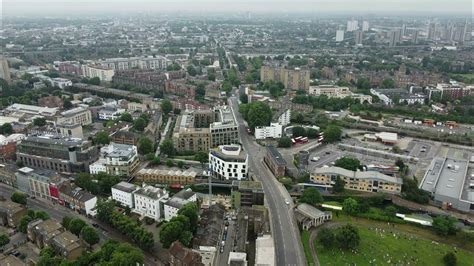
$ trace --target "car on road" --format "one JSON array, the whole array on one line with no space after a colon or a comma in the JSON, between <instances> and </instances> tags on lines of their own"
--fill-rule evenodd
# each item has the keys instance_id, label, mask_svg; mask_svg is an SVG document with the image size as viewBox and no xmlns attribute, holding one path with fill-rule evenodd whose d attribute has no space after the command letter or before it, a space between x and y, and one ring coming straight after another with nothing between
<instances>
[{"instance_id":1,"label":"car on road","mask_svg":"<svg viewBox=\"0 0 474 266\"><path fill-rule=\"evenodd\" d=\"M288 206L290 204L290 200L289 199L285 199L285 202Z\"/></svg>"},{"instance_id":2,"label":"car on road","mask_svg":"<svg viewBox=\"0 0 474 266\"><path fill-rule=\"evenodd\" d=\"M320 157L316 156L318 157L314 157L310 160L313 162L315 162L319 161Z\"/></svg>"},{"instance_id":3,"label":"car on road","mask_svg":"<svg viewBox=\"0 0 474 266\"><path fill-rule=\"evenodd\" d=\"M224 246L221 246L220 249L220 253L223 253L224 251Z\"/></svg>"},{"instance_id":4,"label":"car on road","mask_svg":"<svg viewBox=\"0 0 474 266\"><path fill-rule=\"evenodd\" d=\"M331 152L330 151L326 151L325 154L330 154Z\"/></svg>"}]
</instances>

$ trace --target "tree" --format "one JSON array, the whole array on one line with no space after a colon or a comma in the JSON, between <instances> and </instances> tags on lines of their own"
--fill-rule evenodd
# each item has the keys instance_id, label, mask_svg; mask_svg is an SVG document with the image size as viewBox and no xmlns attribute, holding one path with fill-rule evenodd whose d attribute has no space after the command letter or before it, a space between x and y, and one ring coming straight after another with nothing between
<instances>
[{"instance_id":1,"label":"tree","mask_svg":"<svg viewBox=\"0 0 474 266\"><path fill-rule=\"evenodd\" d=\"M169 156L170 156L174 155L175 151L174 146L172 139L168 138L169 139L164 140L162 144L160 146L160 152L165 154Z\"/></svg>"},{"instance_id":2,"label":"tree","mask_svg":"<svg viewBox=\"0 0 474 266\"><path fill-rule=\"evenodd\" d=\"M297 113L291 113L293 114L293 118L292 116L294 122L300 124L302 124L304 122L304 118L305 118L303 114L299 112Z\"/></svg>"},{"instance_id":3,"label":"tree","mask_svg":"<svg viewBox=\"0 0 474 266\"><path fill-rule=\"evenodd\" d=\"M446 266L453 266L457 265L457 259L456 255L452 252L448 252L443 258L443 261Z\"/></svg>"},{"instance_id":4,"label":"tree","mask_svg":"<svg viewBox=\"0 0 474 266\"><path fill-rule=\"evenodd\" d=\"M82 229L86 226L87 226L87 223L81 219L77 218L72 220L71 220L69 224L69 231L70 231L74 234L78 236L80 235Z\"/></svg>"},{"instance_id":5,"label":"tree","mask_svg":"<svg viewBox=\"0 0 474 266\"><path fill-rule=\"evenodd\" d=\"M153 142L148 138L146 137L142 137L138 142L138 152L143 155L146 154L152 153L154 150Z\"/></svg>"},{"instance_id":6,"label":"tree","mask_svg":"<svg viewBox=\"0 0 474 266\"><path fill-rule=\"evenodd\" d=\"M176 163L177 167L179 167L181 170L184 166L184 162L182 161L177 161Z\"/></svg>"},{"instance_id":7,"label":"tree","mask_svg":"<svg viewBox=\"0 0 474 266\"><path fill-rule=\"evenodd\" d=\"M366 78L359 78L356 85L358 89L363 90L369 90L371 87L370 81Z\"/></svg>"},{"instance_id":8,"label":"tree","mask_svg":"<svg viewBox=\"0 0 474 266\"><path fill-rule=\"evenodd\" d=\"M28 215L24 215L20 220L18 228L20 232L25 233L27 233L27 229L28 223L32 221L34 218Z\"/></svg>"},{"instance_id":9,"label":"tree","mask_svg":"<svg viewBox=\"0 0 474 266\"><path fill-rule=\"evenodd\" d=\"M196 93L196 97L195 98L197 99L204 98L206 92L204 84L201 83L197 85L195 93Z\"/></svg>"},{"instance_id":10,"label":"tree","mask_svg":"<svg viewBox=\"0 0 474 266\"><path fill-rule=\"evenodd\" d=\"M12 201L22 205L26 205L27 203L27 195L24 193L22 193L17 191L12 194L11 199Z\"/></svg>"},{"instance_id":11,"label":"tree","mask_svg":"<svg viewBox=\"0 0 474 266\"><path fill-rule=\"evenodd\" d=\"M182 225L179 223L170 221L164 225L163 226L161 231L160 232L160 241L163 245L164 248L169 248L172 243L180 238L181 234L183 231Z\"/></svg>"},{"instance_id":12,"label":"tree","mask_svg":"<svg viewBox=\"0 0 474 266\"><path fill-rule=\"evenodd\" d=\"M435 232L440 235L446 236L448 235L452 235L456 234L457 230L456 225L457 221L455 218L448 216L438 216L433 219L432 227Z\"/></svg>"},{"instance_id":13,"label":"tree","mask_svg":"<svg viewBox=\"0 0 474 266\"><path fill-rule=\"evenodd\" d=\"M197 227L199 216L198 210L198 206L194 202L193 204L192 202L185 205L178 211L178 215L182 215L188 218L189 219L190 227L191 231L195 231Z\"/></svg>"},{"instance_id":14,"label":"tree","mask_svg":"<svg viewBox=\"0 0 474 266\"><path fill-rule=\"evenodd\" d=\"M36 219L48 220L50 218L49 214L44 211L37 211L34 216L35 220Z\"/></svg>"},{"instance_id":15,"label":"tree","mask_svg":"<svg viewBox=\"0 0 474 266\"><path fill-rule=\"evenodd\" d=\"M348 170L355 171L360 168L360 162L357 158L348 157L345 156L335 161L335 166L343 168Z\"/></svg>"},{"instance_id":16,"label":"tree","mask_svg":"<svg viewBox=\"0 0 474 266\"><path fill-rule=\"evenodd\" d=\"M309 188L305 189L302 195L299 200L300 202L309 204L314 206L319 203L323 202L323 199L319 191L315 188Z\"/></svg>"},{"instance_id":17,"label":"tree","mask_svg":"<svg viewBox=\"0 0 474 266\"><path fill-rule=\"evenodd\" d=\"M326 228L322 228L318 233L317 238L318 242L325 248L331 248L335 243L335 236L333 230Z\"/></svg>"},{"instance_id":18,"label":"tree","mask_svg":"<svg viewBox=\"0 0 474 266\"><path fill-rule=\"evenodd\" d=\"M115 206L114 202L111 200L105 200L99 199L97 202L97 208L96 206L97 212L97 218L101 221L105 222L110 223L112 216L113 211L114 213Z\"/></svg>"},{"instance_id":19,"label":"tree","mask_svg":"<svg viewBox=\"0 0 474 266\"><path fill-rule=\"evenodd\" d=\"M216 79L216 74L212 72L208 72L208 77L207 75L208 79L208 80L213 81L217 80Z\"/></svg>"},{"instance_id":20,"label":"tree","mask_svg":"<svg viewBox=\"0 0 474 266\"><path fill-rule=\"evenodd\" d=\"M128 122L133 122L133 118L131 114L127 112L125 112L121 114L120 119L121 121Z\"/></svg>"},{"instance_id":21,"label":"tree","mask_svg":"<svg viewBox=\"0 0 474 266\"><path fill-rule=\"evenodd\" d=\"M343 211L343 212L347 214L352 215L356 214L358 210L358 204L356 200L352 198L348 198L344 200L342 205Z\"/></svg>"},{"instance_id":22,"label":"tree","mask_svg":"<svg viewBox=\"0 0 474 266\"><path fill-rule=\"evenodd\" d=\"M345 181L339 176L337 176L335 182L335 184L333 186L333 192L340 193L344 191L345 183Z\"/></svg>"},{"instance_id":23,"label":"tree","mask_svg":"<svg viewBox=\"0 0 474 266\"><path fill-rule=\"evenodd\" d=\"M98 85L96 86L100 85L101 81L99 77L95 77L90 79L89 80L89 84L94 85Z\"/></svg>"},{"instance_id":24,"label":"tree","mask_svg":"<svg viewBox=\"0 0 474 266\"><path fill-rule=\"evenodd\" d=\"M6 245L10 242L10 238L5 234L0 234L0 248L4 248L2 247Z\"/></svg>"},{"instance_id":25,"label":"tree","mask_svg":"<svg viewBox=\"0 0 474 266\"><path fill-rule=\"evenodd\" d=\"M63 260L59 257L55 256L55 254L54 250L50 247L45 247L40 251L40 255L39 257L36 265L39 266L53 266L60 265L62 261Z\"/></svg>"},{"instance_id":26,"label":"tree","mask_svg":"<svg viewBox=\"0 0 474 266\"><path fill-rule=\"evenodd\" d=\"M319 135L319 134L318 130L317 130L313 128L307 128L306 131L306 136L311 139L314 139L318 137Z\"/></svg>"},{"instance_id":27,"label":"tree","mask_svg":"<svg viewBox=\"0 0 474 266\"><path fill-rule=\"evenodd\" d=\"M169 167L173 167L174 166L174 162L172 160L168 159L166 162L166 166Z\"/></svg>"},{"instance_id":28,"label":"tree","mask_svg":"<svg viewBox=\"0 0 474 266\"><path fill-rule=\"evenodd\" d=\"M7 123L3 124L0 128L0 134L4 134L7 135L12 134L13 130L13 128L11 124L10 123Z\"/></svg>"},{"instance_id":29,"label":"tree","mask_svg":"<svg viewBox=\"0 0 474 266\"><path fill-rule=\"evenodd\" d=\"M166 99L161 102L161 109L164 114L169 114L172 110L173 108L171 102L168 100Z\"/></svg>"},{"instance_id":30,"label":"tree","mask_svg":"<svg viewBox=\"0 0 474 266\"><path fill-rule=\"evenodd\" d=\"M86 227L83 227L80 234L81 234L81 238L91 246L99 242L100 239L98 234L96 230L93 228L89 226L84 226Z\"/></svg>"},{"instance_id":31,"label":"tree","mask_svg":"<svg viewBox=\"0 0 474 266\"><path fill-rule=\"evenodd\" d=\"M283 148L288 148L292 146L292 143L291 138L285 136L281 138L280 138L278 142L278 147Z\"/></svg>"},{"instance_id":32,"label":"tree","mask_svg":"<svg viewBox=\"0 0 474 266\"><path fill-rule=\"evenodd\" d=\"M395 83L393 79L386 79L382 81L381 87L384 88L393 88L395 87Z\"/></svg>"},{"instance_id":33,"label":"tree","mask_svg":"<svg viewBox=\"0 0 474 266\"><path fill-rule=\"evenodd\" d=\"M147 122L143 118L139 117L140 118L137 118L134 122L133 128L138 131L143 132L146 126L147 126Z\"/></svg>"},{"instance_id":34,"label":"tree","mask_svg":"<svg viewBox=\"0 0 474 266\"><path fill-rule=\"evenodd\" d=\"M328 143L332 143L341 139L342 131L340 127L332 125L329 125L324 132L324 142Z\"/></svg>"},{"instance_id":35,"label":"tree","mask_svg":"<svg viewBox=\"0 0 474 266\"><path fill-rule=\"evenodd\" d=\"M72 108L73 106L72 102L68 99L66 99L65 101L64 99L63 108L67 110Z\"/></svg>"},{"instance_id":36,"label":"tree","mask_svg":"<svg viewBox=\"0 0 474 266\"><path fill-rule=\"evenodd\" d=\"M353 249L357 248L360 242L360 238L359 233L356 227L352 225L348 224L338 229L336 236L336 239L338 244L340 248L347 249Z\"/></svg>"},{"instance_id":37,"label":"tree","mask_svg":"<svg viewBox=\"0 0 474 266\"><path fill-rule=\"evenodd\" d=\"M62 221L61 225L62 224L64 228L69 229L70 222L74 219L69 216L64 216L62 220Z\"/></svg>"},{"instance_id":38,"label":"tree","mask_svg":"<svg viewBox=\"0 0 474 266\"><path fill-rule=\"evenodd\" d=\"M393 206L387 206L384 211L387 216L395 216L397 211L397 208Z\"/></svg>"},{"instance_id":39,"label":"tree","mask_svg":"<svg viewBox=\"0 0 474 266\"><path fill-rule=\"evenodd\" d=\"M240 100L242 104L247 104L248 102L248 96L245 94L241 94L240 96Z\"/></svg>"},{"instance_id":40,"label":"tree","mask_svg":"<svg viewBox=\"0 0 474 266\"><path fill-rule=\"evenodd\" d=\"M194 161L198 161L202 164L206 163L207 161L208 163L209 155L206 153L201 151L195 154L193 159Z\"/></svg>"},{"instance_id":41,"label":"tree","mask_svg":"<svg viewBox=\"0 0 474 266\"><path fill-rule=\"evenodd\" d=\"M198 73L196 69L193 65L189 65L187 68L187 71L190 76L196 76Z\"/></svg>"},{"instance_id":42,"label":"tree","mask_svg":"<svg viewBox=\"0 0 474 266\"><path fill-rule=\"evenodd\" d=\"M267 103L259 102L253 102L249 104L248 112L245 116L248 123L250 129L253 130L258 126L267 126L271 123L272 113L270 108Z\"/></svg>"},{"instance_id":43,"label":"tree","mask_svg":"<svg viewBox=\"0 0 474 266\"><path fill-rule=\"evenodd\" d=\"M305 137L306 135L306 131L303 127L297 126L296 126L292 128L292 137Z\"/></svg>"},{"instance_id":44,"label":"tree","mask_svg":"<svg viewBox=\"0 0 474 266\"><path fill-rule=\"evenodd\" d=\"M33 125L36 126L42 127L46 125L46 119L44 118L38 117L39 118L35 118L33 121Z\"/></svg>"},{"instance_id":45,"label":"tree","mask_svg":"<svg viewBox=\"0 0 474 266\"><path fill-rule=\"evenodd\" d=\"M80 173L75 177L74 182L75 184L80 187L95 195L99 195L101 191L101 189L98 183L97 183L95 179L94 181L90 174L84 173Z\"/></svg>"},{"instance_id":46,"label":"tree","mask_svg":"<svg viewBox=\"0 0 474 266\"><path fill-rule=\"evenodd\" d=\"M111 139L111 138L107 132L105 131L101 131L97 133L94 138L94 142L95 144L106 145L110 143Z\"/></svg>"}]
</instances>

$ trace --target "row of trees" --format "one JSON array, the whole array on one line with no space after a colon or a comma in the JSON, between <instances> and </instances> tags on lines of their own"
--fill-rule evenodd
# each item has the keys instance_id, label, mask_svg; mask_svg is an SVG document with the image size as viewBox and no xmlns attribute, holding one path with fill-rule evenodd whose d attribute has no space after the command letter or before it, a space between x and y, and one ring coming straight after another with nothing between
<instances>
[{"instance_id":1,"label":"row of trees","mask_svg":"<svg viewBox=\"0 0 474 266\"><path fill-rule=\"evenodd\" d=\"M120 243L114 240L107 240L98 251L91 253L85 253L76 260L74 261L69 261L59 256L57 256L52 248L48 247L41 250L37 265L40 266L65 266L100 265L142 265L144 262L144 255L142 251L128 243Z\"/></svg>"},{"instance_id":2,"label":"row of trees","mask_svg":"<svg viewBox=\"0 0 474 266\"><path fill-rule=\"evenodd\" d=\"M107 196L111 194L111 187L120 182L121 181L120 177L114 175L110 175L105 173L100 173L93 175L86 173L79 173L75 178L74 183L78 186L86 190L95 195L100 195Z\"/></svg>"},{"instance_id":3,"label":"row of trees","mask_svg":"<svg viewBox=\"0 0 474 266\"><path fill-rule=\"evenodd\" d=\"M324 248L329 249L333 248L346 249L355 249L359 246L360 242L360 236L357 228L350 224L348 224L341 227L334 229L322 228L318 234L317 240Z\"/></svg>"},{"instance_id":4,"label":"row of trees","mask_svg":"<svg viewBox=\"0 0 474 266\"><path fill-rule=\"evenodd\" d=\"M160 232L160 241L163 245L164 248L169 248L174 241L179 240L182 244L186 246L191 247L192 242L193 234L197 228L198 220L198 206L194 203L188 203L179 210L177 216L172 218L169 222L165 224Z\"/></svg>"},{"instance_id":5,"label":"row of trees","mask_svg":"<svg viewBox=\"0 0 474 266\"><path fill-rule=\"evenodd\" d=\"M23 233L27 233L27 227L30 222L37 219L47 220L50 218L48 214L46 212L42 211L40 211L28 210L26 215L25 215L21 218L18 226L18 230Z\"/></svg>"},{"instance_id":6,"label":"row of trees","mask_svg":"<svg viewBox=\"0 0 474 266\"><path fill-rule=\"evenodd\" d=\"M340 167L349 170L354 171L358 171L356 170L361 169L361 165L359 160L355 158L351 157L347 157L345 156L338 159L336 160L334 165L337 167Z\"/></svg>"},{"instance_id":7,"label":"row of trees","mask_svg":"<svg viewBox=\"0 0 474 266\"><path fill-rule=\"evenodd\" d=\"M115 228L120 232L129 238L141 248L145 250L151 250L154 245L153 233L147 231L135 220L115 210L115 206L114 201L99 200L97 203L97 217L98 219L111 225Z\"/></svg>"},{"instance_id":8,"label":"row of trees","mask_svg":"<svg viewBox=\"0 0 474 266\"><path fill-rule=\"evenodd\" d=\"M99 239L99 235L95 229L87 224L86 222L81 219L77 218L72 218L68 216L64 216L62 221L62 225L68 230L72 233L79 237L80 237L87 243L91 246L95 244L99 243L100 237Z\"/></svg>"}]
</instances>

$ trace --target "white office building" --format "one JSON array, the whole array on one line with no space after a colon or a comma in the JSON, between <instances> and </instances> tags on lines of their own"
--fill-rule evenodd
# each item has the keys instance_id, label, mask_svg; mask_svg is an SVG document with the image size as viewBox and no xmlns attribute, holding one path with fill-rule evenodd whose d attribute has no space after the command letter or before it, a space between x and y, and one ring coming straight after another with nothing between
<instances>
[{"instance_id":1,"label":"white office building","mask_svg":"<svg viewBox=\"0 0 474 266\"><path fill-rule=\"evenodd\" d=\"M163 217L165 221L169 221L174 217L178 215L178 211L185 205L192 202L196 203L197 201L197 195L190 189L183 190L185 189L182 190L176 194L170 199L164 203L164 215Z\"/></svg>"},{"instance_id":2,"label":"white office building","mask_svg":"<svg viewBox=\"0 0 474 266\"><path fill-rule=\"evenodd\" d=\"M121 204L121 205L131 207L129 208L134 208L134 197L133 192L137 190L137 188L135 185L125 182L120 182L112 187L111 189L112 195L112 199L113 199Z\"/></svg>"},{"instance_id":3,"label":"white office building","mask_svg":"<svg viewBox=\"0 0 474 266\"><path fill-rule=\"evenodd\" d=\"M168 192L163 189L150 186L143 185L143 186L134 192L134 203L135 207L132 211L140 215L154 219L155 221L159 221L161 217L161 206L166 202L169 197Z\"/></svg>"},{"instance_id":4,"label":"white office building","mask_svg":"<svg viewBox=\"0 0 474 266\"><path fill-rule=\"evenodd\" d=\"M271 123L270 126L260 127L256 127L255 130L255 138L258 139L276 138L280 138L282 137L283 127L280 123Z\"/></svg>"},{"instance_id":5,"label":"white office building","mask_svg":"<svg viewBox=\"0 0 474 266\"><path fill-rule=\"evenodd\" d=\"M211 149L209 156L209 165L210 175L217 178L221 179L230 180L239 180L246 179L248 175L248 154L244 151L240 145L222 145L215 149Z\"/></svg>"},{"instance_id":6,"label":"white office building","mask_svg":"<svg viewBox=\"0 0 474 266\"><path fill-rule=\"evenodd\" d=\"M57 123L60 124L78 124L83 126L86 125L92 124L92 116L91 111L86 108L82 107L77 107L67 111L61 112L60 116L57 119Z\"/></svg>"},{"instance_id":7,"label":"white office building","mask_svg":"<svg viewBox=\"0 0 474 266\"><path fill-rule=\"evenodd\" d=\"M52 78L51 81L53 87L59 87L60 89L64 89L65 87L72 86L72 84L73 84L71 80L62 78Z\"/></svg>"}]
</instances>

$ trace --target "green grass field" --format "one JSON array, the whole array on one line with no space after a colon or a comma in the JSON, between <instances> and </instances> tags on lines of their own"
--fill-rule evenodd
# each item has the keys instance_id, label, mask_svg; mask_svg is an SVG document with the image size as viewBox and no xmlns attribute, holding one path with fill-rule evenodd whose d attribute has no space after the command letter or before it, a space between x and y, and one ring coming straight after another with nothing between
<instances>
[{"instance_id":1,"label":"green grass field","mask_svg":"<svg viewBox=\"0 0 474 266\"><path fill-rule=\"evenodd\" d=\"M351 264L360 265L443 265L442 259L445 254L451 251L455 252L458 261L458 265L474 265L474 251L470 252L462 249L456 249L450 245L441 243L421 237L413 233L397 229L402 227L393 228L389 227L369 225L366 223L357 223L357 220L354 225L358 227L361 239L360 245L356 251L343 251L338 249L326 250L316 241L315 245L320 263L322 265L347 265Z\"/></svg>"},{"instance_id":2,"label":"green grass field","mask_svg":"<svg viewBox=\"0 0 474 266\"><path fill-rule=\"evenodd\" d=\"M310 235L309 231L303 231L301 234L301 239L303 243L304 250L306 258L307 261L309 265L313 265L314 263L314 259L311 252L309 242Z\"/></svg>"}]
</instances>

